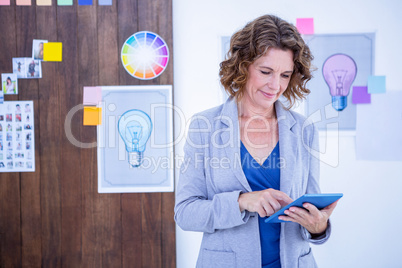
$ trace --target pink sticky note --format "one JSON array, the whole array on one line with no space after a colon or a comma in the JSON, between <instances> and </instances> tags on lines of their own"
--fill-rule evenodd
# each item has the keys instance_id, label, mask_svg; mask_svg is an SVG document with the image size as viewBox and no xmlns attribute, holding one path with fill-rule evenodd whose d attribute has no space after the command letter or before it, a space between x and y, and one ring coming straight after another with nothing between
<instances>
[{"instance_id":1,"label":"pink sticky note","mask_svg":"<svg viewBox=\"0 0 402 268\"><path fill-rule=\"evenodd\" d=\"M352 103L355 104L371 103L371 94L368 93L368 89L367 86L355 86L353 87L352 98Z\"/></svg>"},{"instance_id":2,"label":"pink sticky note","mask_svg":"<svg viewBox=\"0 0 402 268\"><path fill-rule=\"evenodd\" d=\"M3 6L4 5L5 6L9 6L10 4L10 0L0 0L0 5Z\"/></svg>"},{"instance_id":3,"label":"pink sticky note","mask_svg":"<svg viewBox=\"0 0 402 268\"><path fill-rule=\"evenodd\" d=\"M84 87L83 102L84 105L96 105L100 102L102 98L102 94L101 87Z\"/></svg>"},{"instance_id":4,"label":"pink sticky note","mask_svg":"<svg viewBox=\"0 0 402 268\"><path fill-rule=\"evenodd\" d=\"M296 26L300 34L305 34L309 35L314 34L314 19L312 18L297 18L296 21Z\"/></svg>"},{"instance_id":5,"label":"pink sticky note","mask_svg":"<svg viewBox=\"0 0 402 268\"><path fill-rule=\"evenodd\" d=\"M31 0L16 0L16 5L26 6L30 6L31 4Z\"/></svg>"}]
</instances>

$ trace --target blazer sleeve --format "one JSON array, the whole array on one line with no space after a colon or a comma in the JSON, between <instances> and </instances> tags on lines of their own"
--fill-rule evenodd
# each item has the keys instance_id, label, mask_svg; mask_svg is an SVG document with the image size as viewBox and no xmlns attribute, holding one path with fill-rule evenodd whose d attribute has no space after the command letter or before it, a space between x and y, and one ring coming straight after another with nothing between
<instances>
[{"instance_id":1,"label":"blazer sleeve","mask_svg":"<svg viewBox=\"0 0 402 268\"><path fill-rule=\"evenodd\" d=\"M315 155L310 151L309 155L310 159L309 160L310 165L309 170L309 174L306 193L320 193L321 191L319 185L320 167L319 154ZM323 235L316 238L312 239L310 234L307 229L300 225L301 230L301 234L304 239L314 244L321 244L325 242L329 239L331 232L331 224L328 220L328 227ZM308 126L313 129L310 132L310 138L308 144L303 145L308 146L307 150L311 150L319 152L319 135L318 131L315 126L311 123L312 124Z\"/></svg>"},{"instance_id":2,"label":"blazer sleeve","mask_svg":"<svg viewBox=\"0 0 402 268\"><path fill-rule=\"evenodd\" d=\"M206 132L211 131L208 127L204 128L200 128L200 124L196 117L193 118L189 128L188 134L184 148L184 161L181 165L179 179L176 192L175 215L175 221L183 230L190 231L198 231L212 233L218 229L226 229L241 225L247 222L251 213L241 213L239 208L238 197L242 191L238 190L230 192L215 193L208 198L208 187L206 177L205 167L206 163L205 159L210 156L205 155L205 146L211 146L205 137L203 141L201 133L205 134Z\"/></svg>"}]
</instances>

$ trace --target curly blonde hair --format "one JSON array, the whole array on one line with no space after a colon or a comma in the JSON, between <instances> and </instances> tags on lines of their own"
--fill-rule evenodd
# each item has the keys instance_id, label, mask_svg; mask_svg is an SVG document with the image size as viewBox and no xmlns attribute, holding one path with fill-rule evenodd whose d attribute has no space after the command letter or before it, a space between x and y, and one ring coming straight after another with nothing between
<instances>
[{"instance_id":1,"label":"curly blonde hair","mask_svg":"<svg viewBox=\"0 0 402 268\"><path fill-rule=\"evenodd\" d=\"M273 15L264 15L247 24L244 28L235 33L231 38L230 43L230 48L227 55L227 59L220 63L220 80L226 91L233 97L240 100L244 93L246 84L248 77L248 68L253 62L266 53L269 48L273 47L285 50L290 50L293 52L294 68L289 84L283 95L288 100L289 104L288 108L292 107L296 100L304 99L311 91L306 88L306 84L312 77L312 67L311 62L313 58L309 48L305 43L295 26Z\"/></svg>"}]
</instances>

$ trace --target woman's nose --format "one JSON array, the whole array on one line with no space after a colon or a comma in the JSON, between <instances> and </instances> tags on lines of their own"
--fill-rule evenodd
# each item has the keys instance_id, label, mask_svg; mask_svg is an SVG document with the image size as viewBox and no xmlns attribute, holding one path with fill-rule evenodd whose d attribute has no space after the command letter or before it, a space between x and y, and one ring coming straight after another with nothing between
<instances>
[{"instance_id":1,"label":"woman's nose","mask_svg":"<svg viewBox=\"0 0 402 268\"><path fill-rule=\"evenodd\" d=\"M270 89L279 91L280 89L280 76L278 75L272 75L269 80L268 83L268 85Z\"/></svg>"}]
</instances>

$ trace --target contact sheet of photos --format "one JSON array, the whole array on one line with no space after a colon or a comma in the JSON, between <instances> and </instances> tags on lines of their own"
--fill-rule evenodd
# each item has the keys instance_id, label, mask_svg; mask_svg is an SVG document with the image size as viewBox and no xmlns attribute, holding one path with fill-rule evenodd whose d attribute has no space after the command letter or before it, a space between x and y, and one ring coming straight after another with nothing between
<instances>
[{"instance_id":1,"label":"contact sheet of photos","mask_svg":"<svg viewBox=\"0 0 402 268\"><path fill-rule=\"evenodd\" d=\"M5 101L3 105L0 105L0 172L35 172L35 159L34 122L33 101Z\"/></svg>"}]
</instances>

